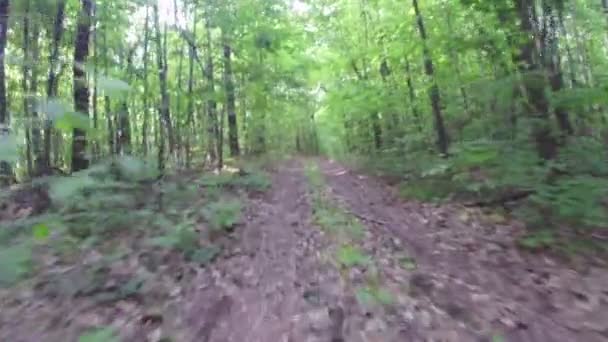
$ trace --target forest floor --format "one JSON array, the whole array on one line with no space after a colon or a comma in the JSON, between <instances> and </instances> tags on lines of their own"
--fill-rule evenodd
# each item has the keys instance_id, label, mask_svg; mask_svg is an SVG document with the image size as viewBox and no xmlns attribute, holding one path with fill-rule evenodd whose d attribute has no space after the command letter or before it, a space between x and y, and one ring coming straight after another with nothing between
<instances>
[{"instance_id":1,"label":"forest floor","mask_svg":"<svg viewBox=\"0 0 608 342\"><path fill-rule=\"evenodd\" d=\"M539 341L608 341L608 269L587 263L567 264L542 254L532 254L520 250L514 241L523 229L517 223L493 219L476 210L455 205L426 204L399 199L393 190L380 180L360 174L333 161L317 159L296 159L279 163L271 170L272 186L265 194L247 198L241 224L224 243L222 254L207 267L191 269L172 280L168 296L134 301L128 298L103 305L94 305L81 299L63 302L28 293L26 300L0 292L0 341L72 341L87 327L110 326L126 341L232 341L236 342L305 341ZM170 266L170 274L182 266Z\"/></svg>"}]
</instances>

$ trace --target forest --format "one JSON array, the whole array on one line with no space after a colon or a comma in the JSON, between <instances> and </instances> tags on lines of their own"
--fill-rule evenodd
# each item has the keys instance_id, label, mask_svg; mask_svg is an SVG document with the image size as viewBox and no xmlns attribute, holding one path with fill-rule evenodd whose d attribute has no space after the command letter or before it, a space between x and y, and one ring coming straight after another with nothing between
<instances>
[{"instance_id":1,"label":"forest","mask_svg":"<svg viewBox=\"0 0 608 342\"><path fill-rule=\"evenodd\" d=\"M601 285L607 279L608 197L608 0L0 0L0 303L0 341L280 341L285 335L294 341L387 341L422 340L465 341L480 338L495 341L605 341L608 298ZM274 312L307 316L283 330L289 319ZM509 283L507 272L520 279L521 285ZM261 310L264 323L249 322ZM465 285L452 284L442 276L453 277ZM570 290L577 278L583 286ZM410 329L398 330L405 319Z\"/></svg>"}]
</instances>

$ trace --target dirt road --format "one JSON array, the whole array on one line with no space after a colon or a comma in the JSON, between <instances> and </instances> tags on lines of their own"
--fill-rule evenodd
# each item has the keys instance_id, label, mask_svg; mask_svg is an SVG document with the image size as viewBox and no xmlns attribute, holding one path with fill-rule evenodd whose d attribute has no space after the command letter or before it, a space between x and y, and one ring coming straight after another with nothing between
<instances>
[{"instance_id":1,"label":"dirt road","mask_svg":"<svg viewBox=\"0 0 608 342\"><path fill-rule=\"evenodd\" d=\"M354 173L331 161L320 161L320 168L326 180L326 193L348 214L359 218L365 227L365 236L358 247L371 257L380 277L380 286L390 291L392 300L379 307L364 306L357 299L357 288L364 285L366 268L362 267L341 273L331 257L338 246L328 233L314 226L310 195L301 161L293 161L279 167L274 174L272 192L252 205L231 257L220 261L207 270L199 287L184 307L193 333L193 341L410 341L608 341L608 275L605 270L589 268L583 275L542 256L527 256L520 253L511 238L514 228L508 224L496 225L481 224L454 207L406 203L395 198L389 189L377 181Z\"/></svg>"}]
</instances>

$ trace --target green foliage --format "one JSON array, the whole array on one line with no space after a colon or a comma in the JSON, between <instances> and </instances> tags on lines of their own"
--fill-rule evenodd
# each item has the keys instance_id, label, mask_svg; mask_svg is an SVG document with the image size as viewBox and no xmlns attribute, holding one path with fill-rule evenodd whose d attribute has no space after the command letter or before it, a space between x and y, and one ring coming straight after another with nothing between
<instances>
[{"instance_id":1,"label":"green foliage","mask_svg":"<svg viewBox=\"0 0 608 342\"><path fill-rule=\"evenodd\" d=\"M0 134L0 161L11 162L11 163L15 162L19 160L18 145L17 139L14 135L6 134Z\"/></svg>"},{"instance_id":2,"label":"green foliage","mask_svg":"<svg viewBox=\"0 0 608 342\"><path fill-rule=\"evenodd\" d=\"M357 299L362 305L369 306L377 305L378 304L387 306L395 303L395 299L392 293L386 289L381 287L371 286L373 287L367 286L369 287L365 287L357 289L356 296Z\"/></svg>"},{"instance_id":3,"label":"green foliage","mask_svg":"<svg viewBox=\"0 0 608 342\"><path fill-rule=\"evenodd\" d=\"M101 76L98 79L97 86L106 96L113 97L123 96L132 89L129 84L121 80L109 77Z\"/></svg>"},{"instance_id":4,"label":"green foliage","mask_svg":"<svg viewBox=\"0 0 608 342\"><path fill-rule=\"evenodd\" d=\"M119 340L112 328L107 327L105 328L101 328L93 330L83 334L79 337L78 342L119 342Z\"/></svg>"},{"instance_id":5,"label":"green foliage","mask_svg":"<svg viewBox=\"0 0 608 342\"><path fill-rule=\"evenodd\" d=\"M12 285L18 281L28 273L30 272L31 266L31 257L32 255L31 246L21 243L0 249L0 286L8 286Z\"/></svg>"},{"instance_id":6,"label":"green foliage","mask_svg":"<svg viewBox=\"0 0 608 342\"><path fill-rule=\"evenodd\" d=\"M240 219L241 210L242 206L240 202L236 200L221 200L208 204L203 210L203 216L210 225L210 229L217 231L223 231L232 229L239 221Z\"/></svg>"},{"instance_id":7,"label":"green foliage","mask_svg":"<svg viewBox=\"0 0 608 342\"><path fill-rule=\"evenodd\" d=\"M218 174L207 174L202 177L199 182L202 186L210 188L215 187L225 188L238 187L246 189L250 191L265 191L272 185L269 176L264 172L254 169L247 169L235 173L233 172L222 172Z\"/></svg>"},{"instance_id":8,"label":"green foliage","mask_svg":"<svg viewBox=\"0 0 608 342\"><path fill-rule=\"evenodd\" d=\"M347 267L364 266L371 262L371 258L363 253L360 249L350 245L343 245L337 252L336 256L337 260L343 267Z\"/></svg>"},{"instance_id":9,"label":"green foliage","mask_svg":"<svg viewBox=\"0 0 608 342\"><path fill-rule=\"evenodd\" d=\"M193 228L192 223L182 223L175 227L165 227L166 231L165 235L153 238L149 241L152 246L162 247L169 249L173 249L183 253L184 255L188 257L194 254L199 249L199 235Z\"/></svg>"}]
</instances>

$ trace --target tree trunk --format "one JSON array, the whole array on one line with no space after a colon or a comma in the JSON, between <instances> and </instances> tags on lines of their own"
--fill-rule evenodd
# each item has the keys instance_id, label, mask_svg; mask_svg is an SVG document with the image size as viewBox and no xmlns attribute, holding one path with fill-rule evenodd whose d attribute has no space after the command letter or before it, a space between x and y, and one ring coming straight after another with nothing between
<instances>
[{"instance_id":1,"label":"tree trunk","mask_svg":"<svg viewBox=\"0 0 608 342\"><path fill-rule=\"evenodd\" d=\"M28 84L31 80L31 70L33 58L30 57L30 43L31 39L30 34L30 8L31 4L29 0L26 0L24 7L24 12L22 16L22 30L23 40L22 47L23 57L21 85L23 94L23 113L25 118L29 118L32 107L29 92L29 88ZM32 122L25 124L26 148L26 160L27 172L29 177L33 177L32 137L31 139Z\"/></svg>"},{"instance_id":2,"label":"tree trunk","mask_svg":"<svg viewBox=\"0 0 608 342\"><path fill-rule=\"evenodd\" d=\"M99 89L98 85L99 75L99 59L98 36L98 31L97 27L98 19L97 4L94 4L93 13L94 22L93 35L93 83L92 106L93 115L92 116L93 123L92 123L94 131L97 132L98 128L98 97ZM93 161L99 157L99 142L96 138L93 142L92 151Z\"/></svg>"},{"instance_id":3,"label":"tree trunk","mask_svg":"<svg viewBox=\"0 0 608 342\"><path fill-rule=\"evenodd\" d=\"M519 70L523 79L523 89L527 98L524 102L525 110L535 121L533 129L534 138L536 142L538 152L540 157L546 160L554 158L557 153L557 143L552 134L549 122L549 104L545 94L546 83L544 76L538 73L542 71L536 48L536 40L539 38L534 29L534 22L536 15L533 0L515 0L515 8L520 20L520 28L523 42L516 58Z\"/></svg>"},{"instance_id":4,"label":"tree trunk","mask_svg":"<svg viewBox=\"0 0 608 342\"><path fill-rule=\"evenodd\" d=\"M52 42L51 53L49 57L49 71L47 81L47 87L46 92L48 100L58 96L57 91L58 90L59 76L57 69L58 65L59 50L64 30L63 28L63 24L65 16L65 0L58 0L57 5L52 34ZM44 174L49 174L51 170L51 151L53 131L51 119L47 117L45 121L44 140L44 145L41 164L44 166Z\"/></svg>"},{"instance_id":5,"label":"tree trunk","mask_svg":"<svg viewBox=\"0 0 608 342\"><path fill-rule=\"evenodd\" d=\"M207 113L209 122L208 123L208 154L210 161L217 161L217 157L220 149L218 136L219 132L218 125L217 108L217 104L214 98L215 94L213 53L211 43L211 28L209 14L206 10L205 15L206 39L206 67L207 93Z\"/></svg>"},{"instance_id":6,"label":"tree trunk","mask_svg":"<svg viewBox=\"0 0 608 342\"><path fill-rule=\"evenodd\" d=\"M185 148L186 167L188 170L191 166L191 140L194 133L194 95L194 72L195 46L191 45L189 47L188 85L188 103L186 125ZM197 18L196 11L194 11L194 15L192 27L192 38L195 43L197 34L196 26Z\"/></svg>"},{"instance_id":7,"label":"tree trunk","mask_svg":"<svg viewBox=\"0 0 608 342\"><path fill-rule=\"evenodd\" d=\"M39 176L43 174L44 170L41 146L41 122L37 111L37 107L34 102L37 97L38 88L39 72L38 63L32 63L31 73L31 77L27 93L29 98L31 119L31 129L32 155L34 162L34 172L33 176ZM33 28L31 42L32 61L38 61L40 57L40 24L38 20L33 23Z\"/></svg>"},{"instance_id":8,"label":"tree trunk","mask_svg":"<svg viewBox=\"0 0 608 342\"><path fill-rule=\"evenodd\" d=\"M76 33L73 73L74 77L73 83L74 93L74 102L76 111L88 116L89 110L89 92L88 85L86 81L86 73L84 69L88 57L90 32L92 16L93 0L81 0L81 7ZM72 172L80 171L89 167L89 161L86 152L87 141L86 140L86 132L81 129L74 129L72 143Z\"/></svg>"},{"instance_id":9,"label":"tree trunk","mask_svg":"<svg viewBox=\"0 0 608 342\"><path fill-rule=\"evenodd\" d=\"M168 67L166 61L166 52L163 48L162 36L160 26L158 5L153 5L155 25L157 53L157 60L159 75L159 83L161 96L160 111L160 126L164 128L169 142L170 152L173 150L174 143L172 126L170 116L170 99L168 91L167 78ZM160 141L159 152L159 167L162 171L164 168L164 152L165 146L164 132L159 132ZM166 35L165 37L165 49L166 47Z\"/></svg>"},{"instance_id":10,"label":"tree trunk","mask_svg":"<svg viewBox=\"0 0 608 342\"><path fill-rule=\"evenodd\" d=\"M549 77L549 81L553 92L560 92L564 87L563 74L561 64L561 58L559 50L559 32L558 21L551 5L545 0L544 1L544 15L547 19L544 43L546 44L545 54L546 62L546 67ZM554 110L555 116L561 131L566 135L572 135L574 132L567 110L562 106L557 106Z\"/></svg>"},{"instance_id":11,"label":"tree trunk","mask_svg":"<svg viewBox=\"0 0 608 342\"><path fill-rule=\"evenodd\" d=\"M416 99L415 90L412 79L410 63L407 57L405 61L406 81L408 89L408 93L410 104L411 109L418 128L419 132L422 132L422 126L421 117L418 108Z\"/></svg>"},{"instance_id":12,"label":"tree trunk","mask_svg":"<svg viewBox=\"0 0 608 342\"><path fill-rule=\"evenodd\" d=\"M235 99L235 89L232 71L232 63L231 58L232 50L227 36L224 32L223 41L224 73L224 83L226 94L226 107L228 122L228 127L229 143L231 156L238 156L240 153L240 149L238 135L238 129Z\"/></svg>"},{"instance_id":13,"label":"tree trunk","mask_svg":"<svg viewBox=\"0 0 608 342\"><path fill-rule=\"evenodd\" d=\"M132 152L131 145L132 144L131 137L131 124L129 114L128 96L125 93L121 106L121 108L118 119L117 140L119 151L122 155L129 154ZM133 56L135 52L135 47L127 51L126 62L126 81L130 83L133 71Z\"/></svg>"},{"instance_id":14,"label":"tree trunk","mask_svg":"<svg viewBox=\"0 0 608 342\"><path fill-rule=\"evenodd\" d=\"M146 14L144 32L144 37L143 64L143 108L142 139L142 143L143 155L147 157L148 151L148 143L149 109L149 104L148 100L149 92L148 76L149 54L150 24L150 17L149 8L150 7L146 6Z\"/></svg>"},{"instance_id":15,"label":"tree trunk","mask_svg":"<svg viewBox=\"0 0 608 342\"><path fill-rule=\"evenodd\" d=\"M449 146L449 137L444 122L441 105L441 97L439 87L435 78L434 64L429 50L427 44L427 36L422 15L418 5L418 0L412 0L417 20L417 24L422 41L425 70L426 75L431 79L432 85L430 89L430 97L434 119L435 126L437 137L437 144L439 152L444 155L447 155Z\"/></svg>"},{"instance_id":16,"label":"tree trunk","mask_svg":"<svg viewBox=\"0 0 608 342\"><path fill-rule=\"evenodd\" d=\"M8 121L8 104L6 90L5 52L7 40L8 22L10 10L9 4L9 0L0 0L0 137L9 134ZM7 161L0 160L0 186L10 184L9 180L11 177L12 171L10 165Z\"/></svg>"}]
</instances>

